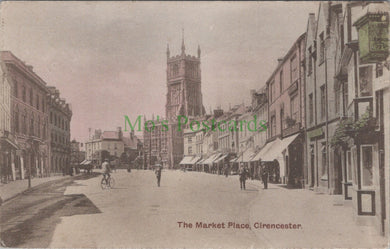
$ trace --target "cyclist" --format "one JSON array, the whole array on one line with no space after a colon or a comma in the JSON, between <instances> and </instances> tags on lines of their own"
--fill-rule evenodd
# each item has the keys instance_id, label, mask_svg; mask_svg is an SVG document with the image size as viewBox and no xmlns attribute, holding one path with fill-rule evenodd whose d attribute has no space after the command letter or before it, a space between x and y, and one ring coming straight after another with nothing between
<instances>
[{"instance_id":1,"label":"cyclist","mask_svg":"<svg viewBox=\"0 0 390 249\"><path fill-rule=\"evenodd\" d=\"M108 181L110 177L110 171L111 173L110 165L107 158L106 158L102 164L103 176L102 182L104 179L106 182L107 185L108 183Z\"/></svg>"}]
</instances>

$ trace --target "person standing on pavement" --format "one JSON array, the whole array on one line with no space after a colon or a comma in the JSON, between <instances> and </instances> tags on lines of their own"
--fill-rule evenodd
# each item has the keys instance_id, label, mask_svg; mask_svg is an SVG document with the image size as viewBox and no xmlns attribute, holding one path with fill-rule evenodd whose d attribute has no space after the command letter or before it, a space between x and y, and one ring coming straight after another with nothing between
<instances>
[{"instance_id":1,"label":"person standing on pavement","mask_svg":"<svg viewBox=\"0 0 390 249\"><path fill-rule=\"evenodd\" d=\"M155 170L156 177L157 179L157 184L159 188L160 186L161 174L162 170L162 166L160 165L158 165Z\"/></svg>"},{"instance_id":2,"label":"person standing on pavement","mask_svg":"<svg viewBox=\"0 0 390 249\"><path fill-rule=\"evenodd\" d=\"M262 180L264 185L264 189L267 189L268 187L268 176L269 178L268 170L266 166L267 165L264 165L262 171Z\"/></svg>"},{"instance_id":3,"label":"person standing on pavement","mask_svg":"<svg viewBox=\"0 0 390 249\"><path fill-rule=\"evenodd\" d=\"M246 177L246 171L244 167L243 166L242 164L239 170L239 174L240 186L241 190L244 189L244 190L246 189L245 185Z\"/></svg>"}]
</instances>

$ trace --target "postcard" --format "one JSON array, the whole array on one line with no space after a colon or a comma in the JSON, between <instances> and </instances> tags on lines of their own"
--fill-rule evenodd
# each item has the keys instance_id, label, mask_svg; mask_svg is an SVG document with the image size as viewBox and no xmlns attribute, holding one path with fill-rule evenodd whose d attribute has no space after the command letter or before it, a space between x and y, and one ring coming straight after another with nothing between
<instances>
[{"instance_id":1,"label":"postcard","mask_svg":"<svg viewBox=\"0 0 390 249\"><path fill-rule=\"evenodd\" d=\"M385 1L198 1L1 1L0 6L0 241L1 247L22 248L336 248L390 248L390 71L389 23L390 3Z\"/></svg>"}]
</instances>

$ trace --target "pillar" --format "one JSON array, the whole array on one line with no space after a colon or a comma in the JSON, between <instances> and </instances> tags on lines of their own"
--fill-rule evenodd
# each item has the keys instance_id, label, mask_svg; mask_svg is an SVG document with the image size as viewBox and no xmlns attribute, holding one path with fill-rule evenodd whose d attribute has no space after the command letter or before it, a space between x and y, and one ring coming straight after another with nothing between
<instances>
[{"instance_id":1,"label":"pillar","mask_svg":"<svg viewBox=\"0 0 390 249\"><path fill-rule=\"evenodd\" d=\"M40 156L41 164L40 163L41 173L42 178L44 175L44 169L43 165L44 161L43 160L43 156Z\"/></svg>"},{"instance_id":2,"label":"pillar","mask_svg":"<svg viewBox=\"0 0 390 249\"><path fill-rule=\"evenodd\" d=\"M15 181L16 179L15 163L15 155L13 151L11 154L11 166L12 176L12 180Z\"/></svg>"},{"instance_id":3,"label":"pillar","mask_svg":"<svg viewBox=\"0 0 390 249\"><path fill-rule=\"evenodd\" d=\"M21 156L20 159L20 165L21 175L21 179L25 179L24 164L24 156Z\"/></svg>"}]
</instances>

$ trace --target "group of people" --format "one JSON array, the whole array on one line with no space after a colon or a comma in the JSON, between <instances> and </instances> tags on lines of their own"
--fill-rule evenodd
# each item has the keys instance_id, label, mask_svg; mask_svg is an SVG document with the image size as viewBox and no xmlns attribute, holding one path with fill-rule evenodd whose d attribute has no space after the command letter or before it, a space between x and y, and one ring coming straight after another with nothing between
<instances>
[{"instance_id":1,"label":"group of people","mask_svg":"<svg viewBox=\"0 0 390 249\"><path fill-rule=\"evenodd\" d=\"M241 190L244 189L245 191L246 187L245 184L247 179L249 175L249 172L248 167L243 167L245 166L241 165L238 172L239 176L240 186ZM261 175L262 181L264 185L264 189L267 189L268 187L268 179L269 175L267 167L263 166L261 171ZM227 178L227 173L226 176Z\"/></svg>"},{"instance_id":2,"label":"group of people","mask_svg":"<svg viewBox=\"0 0 390 249\"><path fill-rule=\"evenodd\" d=\"M105 181L107 184L110 177L110 173L112 172L110 164L108 159L105 159L103 163L102 164L102 169L103 177L102 181ZM155 173L157 180L157 186L160 187L161 175L162 169L162 165L159 165L159 164L155 166Z\"/></svg>"},{"instance_id":3,"label":"group of people","mask_svg":"<svg viewBox=\"0 0 390 249\"><path fill-rule=\"evenodd\" d=\"M249 175L249 172L248 167L243 167L245 166L241 165L238 172L239 176L240 186L241 190L246 188L246 181ZM105 159L102 165L103 175L103 179L101 179L107 182L110 177L110 174L111 170L110 165L108 161L108 159ZM264 185L264 189L268 189L268 179L269 175L268 170L266 166L263 166L261 171L261 175L262 181ZM157 186L160 187L161 175L162 170L162 166L158 164L158 165L155 166L155 173L157 180ZM225 176L228 177L228 175L229 171L227 166L225 166L224 171Z\"/></svg>"}]
</instances>

